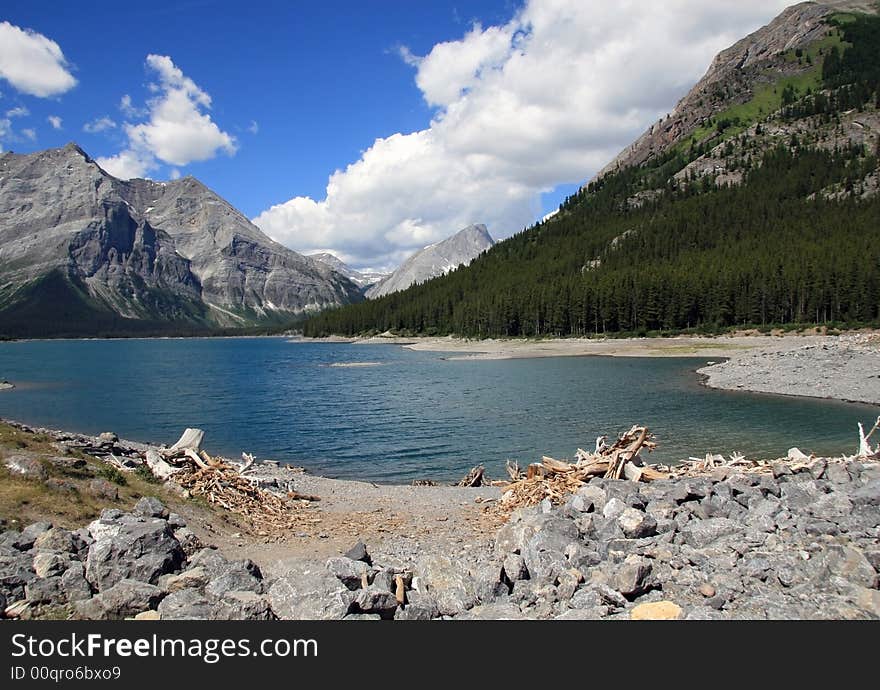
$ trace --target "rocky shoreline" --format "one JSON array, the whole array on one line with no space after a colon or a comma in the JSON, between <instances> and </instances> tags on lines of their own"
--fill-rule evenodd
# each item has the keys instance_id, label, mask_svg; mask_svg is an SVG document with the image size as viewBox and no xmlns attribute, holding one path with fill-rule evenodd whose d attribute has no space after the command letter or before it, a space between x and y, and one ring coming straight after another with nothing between
<instances>
[{"instance_id":1,"label":"rocky shoreline","mask_svg":"<svg viewBox=\"0 0 880 690\"><path fill-rule=\"evenodd\" d=\"M595 477L555 506L548 501L514 512L498 531L455 552L442 542L395 550L409 535L393 529L380 549L366 539L323 558L272 558L283 551L280 543L263 544L262 565L203 544L182 518L151 497L142 498L131 510L108 509L87 525L70 531L42 522L0 533L0 595L6 617L42 617L184 619L354 619L358 620L501 619L880 619L880 449L872 451L860 458L778 461L761 473L739 471L734 465L714 467L701 476L641 483ZM261 479L268 487L281 468L260 467Z\"/></svg>"},{"instance_id":2,"label":"rocky shoreline","mask_svg":"<svg viewBox=\"0 0 880 690\"><path fill-rule=\"evenodd\" d=\"M854 334L835 337L828 337L802 345L780 349L748 351L734 355L728 361L701 368L697 372L704 376L704 384L713 388L832 399L880 405L880 334Z\"/></svg>"}]
</instances>

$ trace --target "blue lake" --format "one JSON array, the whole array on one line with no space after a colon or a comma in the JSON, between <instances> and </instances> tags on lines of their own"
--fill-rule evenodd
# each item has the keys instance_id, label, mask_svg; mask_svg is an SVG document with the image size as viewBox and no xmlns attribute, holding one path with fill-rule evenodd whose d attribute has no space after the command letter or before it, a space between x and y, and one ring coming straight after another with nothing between
<instances>
[{"instance_id":1,"label":"blue lake","mask_svg":"<svg viewBox=\"0 0 880 690\"><path fill-rule=\"evenodd\" d=\"M873 406L710 390L700 386L695 372L707 359L621 359L593 357L489 361L449 361L440 353L413 352L396 346L292 343L282 338L12 342L0 344L0 376L16 383L16 390L0 392L0 416L39 425L92 433L111 430L128 439L171 444L188 425L204 428L208 452L237 457L242 451L303 466L315 474L387 482L408 482L414 479L457 480L476 464L484 464L490 476L503 477L505 459L516 459L524 466L545 454L560 458L571 457L577 447L591 448L599 434L614 435L636 423L647 424L661 444L653 459L672 462L708 452L741 452L751 457L777 457L795 445L807 452L838 454L857 450L857 422L872 423L878 412Z\"/></svg>"}]
</instances>

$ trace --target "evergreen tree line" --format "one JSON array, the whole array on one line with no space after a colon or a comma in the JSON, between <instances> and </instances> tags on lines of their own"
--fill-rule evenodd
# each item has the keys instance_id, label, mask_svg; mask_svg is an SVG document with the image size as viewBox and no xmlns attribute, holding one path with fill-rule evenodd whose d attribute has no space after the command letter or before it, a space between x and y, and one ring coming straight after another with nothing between
<instances>
[{"instance_id":1,"label":"evergreen tree line","mask_svg":"<svg viewBox=\"0 0 880 690\"><path fill-rule=\"evenodd\" d=\"M877 160L859 148L831 151L781 147L768 153L740 186L707 191L701 188L670 189L636 209L624 203L650 172L628 169L568 199L559 216L497 245L467 267L397 294L320 314L303 324L307 336L350 335L388 331L431 335L496 336L560 336L690 329L720 329L740 325L874 322L880 318L880 198L825 200L819 191L846 181Z\"/></svg>"}]
</instances>

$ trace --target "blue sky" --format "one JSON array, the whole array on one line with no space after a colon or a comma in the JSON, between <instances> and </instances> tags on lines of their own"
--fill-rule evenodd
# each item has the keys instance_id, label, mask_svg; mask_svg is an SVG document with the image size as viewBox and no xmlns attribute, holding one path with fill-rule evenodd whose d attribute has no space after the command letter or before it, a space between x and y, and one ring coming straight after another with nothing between
<instances>
[{"instance_id":1,"label":"blue sky","mask_svg":"<svg viewBox=\"0 0 880 690\"><path fill-rule=\"evenodd\" d=\"M706 3L696 0L606 3L598 0L535 0L312 2L201 0L131 4L94 0L87 3L4 0L0 16L10 37L58 44L53 87L33 83L34 65L21 65L28 55L0 46L0 147L24 153L75 141L116 175L143 174L158 180L191 173L233 203L277 240L301 251L331 250L358 267L390 267L415 250L472 222L486 222L495 237L506 237L544 215L677 101L704 71L715 52L773 17L787 2ZM189 141L177 127L197 127ZM131 108L119 108L124 95L130 96ZM49 116L61 118L59 130L48 121Z\"/></svg>"}]
</instances>

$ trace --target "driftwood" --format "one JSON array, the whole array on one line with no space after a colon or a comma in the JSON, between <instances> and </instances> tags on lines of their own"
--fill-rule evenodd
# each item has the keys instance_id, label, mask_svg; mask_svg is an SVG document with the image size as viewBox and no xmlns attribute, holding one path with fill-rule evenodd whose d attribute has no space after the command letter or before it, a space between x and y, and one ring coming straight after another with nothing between
<instances>
[{"instance_id":1,"label":"driftwood","mask_svg":"<svg viewBox=\"0 0 880 690\"><path fill-rule=\"evenodd\" d=\"M175 473L179 472L183 468L174 467L164 460L160 454L153 450L147 450L145 456L145 461L152 474L157 478L163 481L167 481L171 479Z\"/></svg>"},{"instance_id":2,"label":"driftwood","mask_svg":"<svg viewBox=\"0 0 880 690\"><path fill-rule=\"evenodd\" d=\"M485 468L481 465L471 469L467 475L458 482L457 486L473 488L482 486L489 480L485 475Z\"/></svg>"},{"instance_id":3,"label":"driftwood","mask_svg":"<svg viewBox=\"0 0 880 690\"><path fill-rule=\"evenodd\" d=\"M516 463L507 462L507 470L512 481L507 485L498 508L507 512L520 507L534 505L546 499L558 504L593 477L610 477L619 478L625 475L634 481L648 481L669 476L657 470L642 466L638 456L642 449L652 450L657 446L646 427L634 426L627 432L621 435L613 445L606 445L604 436L597 439L596 447L603 449L597 454L578 449L575 463L570 463L545 456L540 463L530 463L524 477Z\"/></svg>"},{"instance_id":4,"label":"driftwood","mask_svg":"<svg viewBox=\"0 0 880 690\"><path fill-rule=\"evenodd\" d=\"M869 442L871 436L880 429L880 418L879 416L871 430L866 435L863 426L860 422L858 425L859 431L859 448L858 457L870 457L880 455L880 442L875 449L872 449Z\"/></svg>"},{"instance_id":5,"label":"driftwood","mask_svg":"<svg viewBox=\"0 0 880 690\"><path fill-rule=\"evenodd\" d=\"M194 451L198 452L204 439L205 434L203 430L194 428L186 428L178 441L172 446L161 453L166 457L173 457L186 449L190 449Z\"/></svg>"},{"instance_id":6,"label":"driftwood","mask_svg":"<svg viewBox=\"0 0 880 690\"><path fill-rule=\"evenodd\" d=\"M277 493L261 488L253 477L244 476L256 463L253 455L243 453L241 466L219 457L213 457L200 448L204 438L204 431L188 427L174 446L160 451L148 450L145 455L147 465L156 477L164 481L172 481L187 490L190 494L203 497L213 504L250 520L257 534L264 535L284 533L303 522L303 507L320 500L318 496L302 494L291 490L286 493Z\"/></svg>"},{"instance_id":7,"label":"driftwood","mask_svg":"<svg viewBox=\"0 0 880 690\"><path fill-rule=\"evenodd\" d=\"M642 463L639 454L644 448L651 452L657 445L646 427L634 426L627 432L620 435L614 445L608 446L605 437L598 437L595 448L603 450L591 453L578 448L574 464L544 456L541 463L530 464L524 476L517 463L508 461L506 469L512 481L505 483L501 501L491 508L499 517L504 518L515 509L535 505L545 500L558 505L593 477L620 479L641 482L704 476L717 472L733 472L759 474L772 474L782 465L792 472L807 470L817 471L833 463L844 464L853 461L880 461L880 443L872 449L870 442L872 435L880 431L880 417L867 434L859 423L859 451L857 455L837 458L817 458L794 448L789 450L786 458L775 460L749 460L737 452L725 459L723 455L709 453L703 458L692 457L687 461L674 465L647 465Z\"/></svg>"},{"instance_id":8,"label":"driftwood","mask_svg":"<svg viewBox=\"0 0 880 690\"><path fill-rule=\"evenodd\" d=\"M394 577L395 585L395 597L399 605L405 605L405 584L404 577L399 574Z\"/></svg>"}]
</instances>

